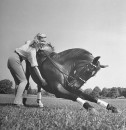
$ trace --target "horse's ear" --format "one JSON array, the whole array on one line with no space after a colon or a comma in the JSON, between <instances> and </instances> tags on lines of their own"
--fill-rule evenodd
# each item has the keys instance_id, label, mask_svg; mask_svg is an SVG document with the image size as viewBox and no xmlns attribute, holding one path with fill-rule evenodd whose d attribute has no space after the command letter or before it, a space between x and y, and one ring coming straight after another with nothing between
<instances>
[{"instance_id":1,"label":"horse's ear","mask_svg":"<svg viewBox=\"0 0 126 130\"><path fill-rule=\"evenodd\" d=\"M101 56L98 56L94 58L92 63L95 65L96 65L100 57Z\"/></svg>"}]
</instances>

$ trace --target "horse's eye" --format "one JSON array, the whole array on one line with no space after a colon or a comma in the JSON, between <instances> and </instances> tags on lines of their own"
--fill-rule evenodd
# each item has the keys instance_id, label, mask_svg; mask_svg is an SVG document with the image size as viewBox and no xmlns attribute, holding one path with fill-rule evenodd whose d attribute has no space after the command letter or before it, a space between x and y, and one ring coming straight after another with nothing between
<instances>
[{"instance_id":1,"label":"horse's eye","mask_svg":"<svg viewBox=\"0 0 126 130\"><path fill-rule=\"evenodd\" d=\"M76 74L76 70L74 70L74 74Z\"/></svg>"},{"instance_id":2,"label":"horse's eye","mask_svg":"<svg viewBox=\"0 0 126 130\"><path fill-rule=\"evenodd\" d=\"M92 75L96 74L95 73L95 71L92 71Z\"/></svg>"},{"instance_id":3,"label":"horse's eye","mask_svg":"<svg viewBox=\"0 0 126 130\"><path fill-rule=\"evenodd\" d=\"M87 71L90 71L89 67L88 69L87 67Z\"/></svg>"}]
</instances>

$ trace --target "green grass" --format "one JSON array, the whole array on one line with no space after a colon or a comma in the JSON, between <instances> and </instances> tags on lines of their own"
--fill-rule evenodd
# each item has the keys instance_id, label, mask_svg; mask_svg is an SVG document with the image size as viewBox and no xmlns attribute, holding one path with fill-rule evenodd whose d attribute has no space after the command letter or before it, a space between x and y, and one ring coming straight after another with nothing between
<instances>
[{"instance_id":1,"label":"green grass","mask_svg":"<svg viewBox=\"0 0 126 130\"><path fill-rule=\"evenodd\" d=\"M43 108L38 108L36 104L35 99L28 101L29 106L25 107L19 107L21 108L12 105L6 104L0 104L0 130L126 130L126 124L125 126L126 120L126 109L125 111L126 105L126 100L122 99L112 100L107 100L107 102L111 103L116 106L122 110L122 113L118 114L111 114L113 113L107 111L103 108L98 106L99 105L91 104L99 111L99 115L95 116L90 115L90 114L77 103L75 103L71 101L53 98L49 98L43 97L42 100L45 107Z\"/></svg>"}]
</instances>

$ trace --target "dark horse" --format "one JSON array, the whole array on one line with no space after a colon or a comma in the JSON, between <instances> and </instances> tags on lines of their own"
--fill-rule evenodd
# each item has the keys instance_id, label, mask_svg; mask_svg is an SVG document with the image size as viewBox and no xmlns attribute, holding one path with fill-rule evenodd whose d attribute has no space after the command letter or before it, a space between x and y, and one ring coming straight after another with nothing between
<instances>
[{"instance_id":1,"label":"dark horse","mask_svg":"<svg viewBox=\"0 0 126 130\"><path fill-rule=\"evenodd\" d=\"M46 44L48 45L45 45L45 49L41 50L37 53L37 59L41 75L43 76L47 83L47 85L42 87L41 83L35 74L32 70L32 69L29 64L30 72L31 76L35 82L38 86L37 102L42 108L43 104L41 102L41 88L42 88L46 91L53 94L58 98L62 98L67 99L74 101L76 101L83 105L84 108L88 110L93 111L95 110L86 100L99 104L106 107L106 109L111 110L113 111L111 112L117 112L117 109L113 106L105 102L98 99L92 97L84 93L82 89L81 88L84 83L89 79L95 75L101 68L105 68L107 66L101 65L100 66L99 58L101 57L93 57L93 55L89 52L87 50L78 48L70 49L64 51L59 53L54 53L53 48L50 44ZM26 102L26 98L24 98L24 105ZM28 87L26 87L27 91Z\"/></svg>"}]
</instances>

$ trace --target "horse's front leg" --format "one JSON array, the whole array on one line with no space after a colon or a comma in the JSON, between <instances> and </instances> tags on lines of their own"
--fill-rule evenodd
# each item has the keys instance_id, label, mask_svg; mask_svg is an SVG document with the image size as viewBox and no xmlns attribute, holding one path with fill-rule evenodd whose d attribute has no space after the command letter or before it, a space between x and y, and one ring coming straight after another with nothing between
<instances>
[{"instance_id":1,"label":"horse's front leg","mask_svg":"<svg viewBox=\"0 0 126 130\"><path fill-rule=\"evenodd\" d=\"M90 104L86 101L88 100L85 100L79 97L77 97L76 101L80 104L92 115L98 115L99 112Z\"/></svg>"},{"instance_id":2,"label":"horse's front leg","mask_svg":"<svg viewBox=\"0 0 126 130\"><path fill-rule=\"evenodd\" d=\"M104 101L97 98L95 98L89 95L84 93L82 89L79 89L78 92L80 97L83 99L87 100L91 102L97 103L99 105L104 107L108 110L110 110L114 113L118 113L119 111L117 108L110 104Z\"/></svg>"},{"instance_id":3,"label":"horse's front leg","mask_svg":"<svg viewBox=\"0 0 126 130\"><path fill-rule=\"evenodd\" d=\"M41 90L41 86L39 85L37 85L38 89L37 98L37 102L38 106L42 108L43 106L43 104L41 100L42 99Z\"/></svg>"}]
</instances>

